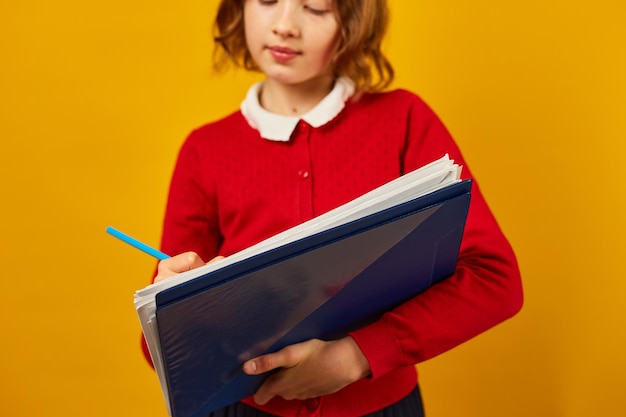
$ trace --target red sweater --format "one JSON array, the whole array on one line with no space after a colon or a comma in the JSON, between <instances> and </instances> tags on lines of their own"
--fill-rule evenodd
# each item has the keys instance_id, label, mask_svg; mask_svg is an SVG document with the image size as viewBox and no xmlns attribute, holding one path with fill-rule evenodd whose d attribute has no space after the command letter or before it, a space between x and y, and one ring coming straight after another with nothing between
<instances>
[{"instance_id":1,"label":"red sweater","mask_svg":"<svg viewBox=\"0 0 626 417\"><path fill-rule=\"evenodd\" d=\"M441 157L446 153L463 167L463 178L470 178L471 174L457 146L440 120L422 100L407 91L397 90L392 92L364 95L358 102L349 102L336 118L317 129L301 121L288 143L265 140L250 126L239 111L194 131L183 145L173 176L164 224L162 250L171 254L194 250L206 261L217 255L227 256L351 200L403 174ZM402 398L414 388L417 379L414 365L433 357L473 337L515 314L522 306L521 280L514 253L489 209L474 178L471 203L457 267L453 276L384 315L380 320L351 334L369 361L373 377L355 383L334 394L305 401L274 399L261 408L248 398L245 403L281 416L310 415L345 417L362 415L384 407Z\"/></svg>"}]
</instances>

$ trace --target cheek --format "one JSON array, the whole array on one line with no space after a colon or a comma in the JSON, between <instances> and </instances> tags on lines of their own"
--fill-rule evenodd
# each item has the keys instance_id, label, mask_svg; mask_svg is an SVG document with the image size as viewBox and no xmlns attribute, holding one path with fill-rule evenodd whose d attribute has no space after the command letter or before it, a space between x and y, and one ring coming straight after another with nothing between
<instances>
[{"instance_id":1,"label":"cheek","mask_svg":"<svg viewBox=\"0 0 626 417\"><path fill-rule=\"evenodd\" d=\"M339 40L339 36L338 29L333 24L332 26L318 32L318 36L315 43L318 45L318 55L322 56L326 59L331 59L336 53L338 46Z\"/></svg>"},{"instance_id":2,"label":"cheek","mask_svg":"<svg viewBox=\"0 0 626 417\"><path fill-rule=\"evenodd\" d=\"M246 24L244 28L245 32L245 39L247 47L251 54L256 54L259 47L260 41L259 42L260 37L255 31L253 26Z\"/></svg>"},{"instance_id":3,"label":"cheek","mask_svg":"<svg viewBox=\"0 0 626 417\"><path fill-rule=\"evenodd\" d=\"M321 42L319 43L320 47L316 51L319 58L324 61L324 64L328 64L332 60L336 53L337 49L337 43L335 39L327 39L323 43Z\"/></svg>"},{"instance_id":4,"label":"cheek","mask_svg":"<svg viewBox=\"0 0 626 417\"><path fill-rule=\"evenodd\" d=\"M254 13L254 10L250 10L253 6L248 5L247 1L244 10L244 31L246 44L251 53L259 43L260 35L260 23Z\"/></svg>"}]
</instances>

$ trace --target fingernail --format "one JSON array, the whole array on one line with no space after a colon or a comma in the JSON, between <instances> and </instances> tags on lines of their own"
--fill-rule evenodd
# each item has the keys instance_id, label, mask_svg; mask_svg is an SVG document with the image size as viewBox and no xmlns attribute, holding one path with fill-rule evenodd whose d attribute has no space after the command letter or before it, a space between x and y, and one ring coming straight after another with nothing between
<instances>
[{"instance_id":1,"label":"fingernail","mask_svg":"<svg viewBox=\"0 0 626 417\"><path fill-rule=\"evenodd\" d=\"M245 365L247 372L252 373L256 372L257 368L255 361L247 361Z\"/></svg>"}]
</instances>

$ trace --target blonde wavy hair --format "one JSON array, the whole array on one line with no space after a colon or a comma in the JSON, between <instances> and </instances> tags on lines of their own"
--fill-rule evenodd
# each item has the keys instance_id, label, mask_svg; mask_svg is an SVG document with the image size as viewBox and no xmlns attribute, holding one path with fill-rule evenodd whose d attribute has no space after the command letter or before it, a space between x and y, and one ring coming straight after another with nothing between
<instances>
[{"instance_id":1,"label":"blonde wavy hair","mask_svg":"<svg viewBox=\"0 0 626 417\"><path fill-rule=\"evenodd\" d=\"M389 13L386 0L333 0L333 9L340 31L338 48L332 63L335 77L344 76L350 78L355 84L357 96L364 92L381 91L390 85L394 77L393 67L380 49L388 25ZM221 0L214 24L214 40L218 46L215 50L214 62L216 70L223 70L229 63L253 71L260 71L247 48L244 29L244 0Z\"/></svg>"}]
</instances>

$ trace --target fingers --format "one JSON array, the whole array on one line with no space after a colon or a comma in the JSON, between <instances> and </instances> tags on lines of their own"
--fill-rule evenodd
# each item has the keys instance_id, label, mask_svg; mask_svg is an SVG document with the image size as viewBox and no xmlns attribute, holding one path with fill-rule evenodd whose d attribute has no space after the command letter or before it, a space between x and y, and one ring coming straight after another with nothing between
<instances>
[{"instance_id":1,"label":"fingers","mask_svg":"<svg viewBox=\"0 0 626 417\"><path fill-rule=\"evenodd\" d=\"M253 375L275 370L264 382L255 394L253 399L259 404L265 404L277 395L287 400L312 398L336 392L348 385L369 375L371 373L369 363L356 343L350 336L331 341L323 341L316 339L288 346L274 353L263 355L245 362L243 366L244 372Z\"/></svg>"},{"instance_id":2,"label":"fingers","mask_svg":"<svg viewBox=\"0 0 626 417\"><path fill-rule=\"evenodd\" d=\"M215 257L206 263L209 264L216 262L220 260L225 259L225 257L223 256L217 256Z\"/></svg>"},{"instance_id":3,"label":"fingers","mask_svg":"<svg viewBox=\"0 0 626 417\"><path fill-rule=\"evenodd\" d=\"M261 374L267 372L280 368L286 368L293 367L297 362L296 353L293 345L284 348L274 353L263 355L247 361L243 365L243 370L246 374L253 375ZM269 378L265 382L254 395L254 400L258 405L263 405L270 401L275 396L280 394L283 390L275 374Z\"/></svg>"},{"instance_id":4,"label":"fingers","mask_svg":"<svg viewBox=\"0 0 626 417\"><path fill-rule=\"evenodd\" d=\"M297 398L297 389L294 390L293 382L290 377L285 377L284 371L290 368L295 369L301 362L306 360L322 341L314 340L288 346L276 352L258 357L247 361L243 365L244 372L251 375L255 375L260 374L281 368L281 371L270 376L262 385L254 395L254 400L257 404L262 405L270 401L274 396L280 396L286 399L293 399Z\"/></svg>"},{"instance_id":5,"label":"fingers","mask_svg":"<svg viewBox=\"0 0 626 417\"><path fill-rule=\"evenodd\" d=\"M194 252L186 252L164 260L158 263L157 274L153 282L158 282L180 273L205 265L204 261Z\"/></svg>"},{"instance_id":6,"label":"fingers","mask_svg":"<svg viewBox=\"0 0 626 417\"><path fill-rule=\"evenodd\" d=\"M255 404L263 405L267 404L270 400L276 396L281 396L282 389L279 383L281 381L276 382L272 381L272 377L270 377L258 390L253 396ZM287 398L287 395L282 394L283 398L289 400L295 398Z\"/></svg>"},{"instance_id":7,"label":"fingers","mask_svg":"<svg viewBox=\"0 0 626 417\"><path fill-rule=\"evenodd\" d=\"M286 347L276 352L260 356L246 361L243 365L244 372L250 375L256 375L268 372L278 368L287 368L292 367L298 364L303 353L302 345L297 344Z\"/></svg>"}]
</instances>

